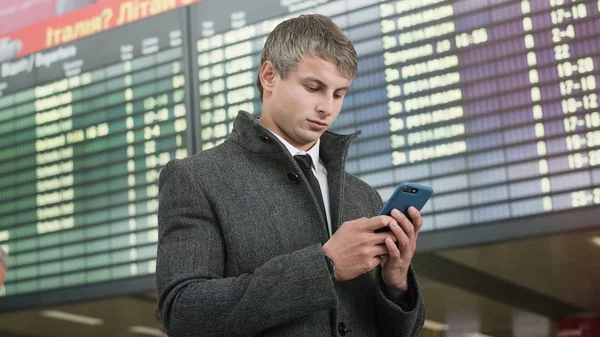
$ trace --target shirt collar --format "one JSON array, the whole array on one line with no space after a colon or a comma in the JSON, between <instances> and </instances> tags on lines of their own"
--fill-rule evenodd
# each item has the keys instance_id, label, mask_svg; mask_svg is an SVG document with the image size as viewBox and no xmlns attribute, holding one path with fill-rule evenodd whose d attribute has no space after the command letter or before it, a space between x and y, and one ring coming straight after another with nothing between
<instances>
[{"instance_id":1,"label":"shirt collar","mask_svg":"<svg viewBox=\"0 0 600 337\"><path fill-rule=\"evenodd\" d=\"M318 164L320 163L320 137L317 141L313 146L313 147L306 152L300 150L295 147L288 142L283 138L269 129L282 143L290 153L293 156L300 154L310 154L313 164L316 170Z\"/></svg>"}]
</instances>

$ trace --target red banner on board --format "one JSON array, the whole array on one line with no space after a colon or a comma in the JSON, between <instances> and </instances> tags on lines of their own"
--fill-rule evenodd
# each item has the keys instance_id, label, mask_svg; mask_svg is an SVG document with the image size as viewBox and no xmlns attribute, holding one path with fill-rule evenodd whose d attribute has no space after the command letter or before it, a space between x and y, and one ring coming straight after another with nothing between
<instances>
[{"instance_id":1,"label":"red banner on board","mask_svg":"<svg viewBox=\"0 0 600 337\"><path fill-rule=\"evenodd\" d=\"M200 1L196 0L96 0L93 4L85 6L61 16L35 24L5 35L0 35L0 62L6 61L69 42L146 18Z\"/></svg>"}]
</instances>

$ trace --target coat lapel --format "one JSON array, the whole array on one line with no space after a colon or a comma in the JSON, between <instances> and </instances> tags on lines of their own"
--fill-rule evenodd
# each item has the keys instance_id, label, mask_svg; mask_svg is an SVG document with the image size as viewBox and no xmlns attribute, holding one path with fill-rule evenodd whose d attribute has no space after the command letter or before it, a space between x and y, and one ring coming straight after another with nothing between
<instances>
[{"instance_id":1,"label":"coat lapel","mask_svg":"<svg viewBox=\"0 0 600 337\"><path fill-rule=\"evenodd\" d=\"M350 135L340 135L329 131L321 136L321 157L327 169L328 175L329 194L332 230L332 234L338 229L340 225L343 204L342 202L344 194L344 184L345 164L351 141L360 134L360 130Z\"/></svg>"},{"instance_id":2,"label":"coat lapel","mask_svg":"<svg viewBox=\"0 0 600 337\"><path fill-rule=\"evenodd\" d=\"M332 232L335 232L340 225L342 206L342 201L344 190L344 176L345 164L351 142L355 138L360 134L360 131L347 135L337 134L328 130L322 135L320 152L321 158L328 172L329 197L332 227ZM289 152L285 148L276 138L271 142L265 142L263 136L271 134L268 130L262 126L257 118L244 111L240 111L234 123L233 132L232 136L234 141L251 152L260 153L266 153L283 152L282 155L286 155L288 162L300 172L299 168ZM328 237L325 227L321 226L324 231L326 237ZM278 163L283 168L290 166Z\"/></svg>"}]
</instances>

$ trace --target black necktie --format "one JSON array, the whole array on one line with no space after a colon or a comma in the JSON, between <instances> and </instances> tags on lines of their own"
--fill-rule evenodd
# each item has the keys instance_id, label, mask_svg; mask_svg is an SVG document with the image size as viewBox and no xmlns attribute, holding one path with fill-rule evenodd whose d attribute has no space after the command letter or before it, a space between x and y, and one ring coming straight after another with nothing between
<instances>
[{"instance_id":1,"label":"black necktie","mask_svg":"<svg viewBox=\"0 0 600 337\"><path fill-rule=\"evenodd\" d=\"M313 173L311 168L313 164L311 156L307 154L299 154L294 156L294 158L302 170L303 173L307 179L318 201L324 218L327 219L321 189L319 183L317 179Z\"/></svg>"}]
</instances>

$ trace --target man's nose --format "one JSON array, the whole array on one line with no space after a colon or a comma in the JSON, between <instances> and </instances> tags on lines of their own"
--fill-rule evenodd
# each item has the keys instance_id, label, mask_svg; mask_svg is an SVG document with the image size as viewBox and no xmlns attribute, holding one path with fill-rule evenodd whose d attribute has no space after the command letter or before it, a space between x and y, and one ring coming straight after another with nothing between
<instances>
[{"instance_id":1,"label":"man's nose","mask_svg":"<svg viewBox=\"0 0 600 337\"><path fill-rule=\"evenodd\" d=\"M333 98L334 97L323 97L319 102L317 109L319 113L324 115L327 116L331 115L333 111L335 102Z\"/></svg>"}]
</instances>

